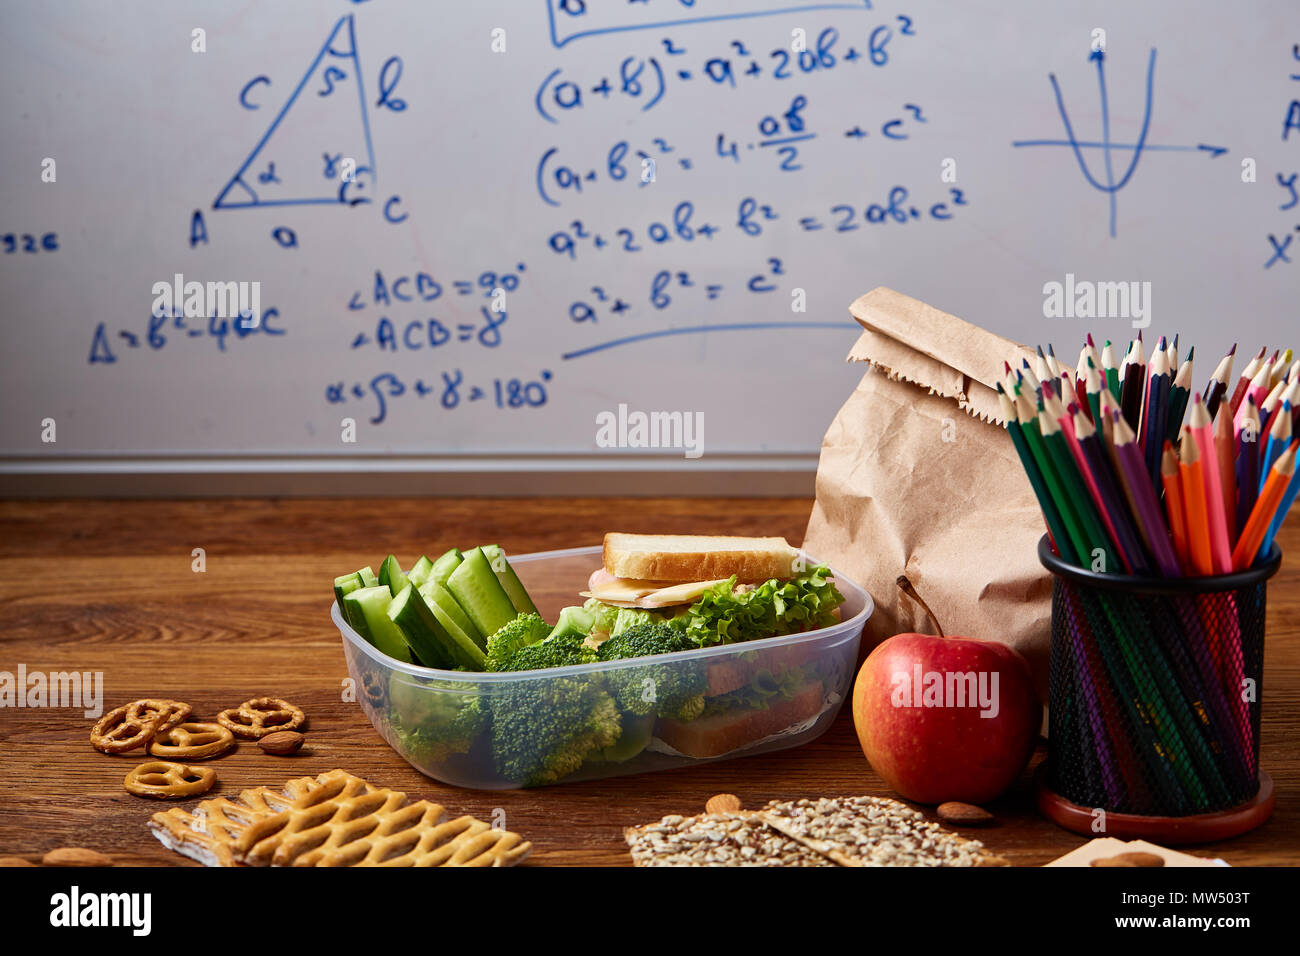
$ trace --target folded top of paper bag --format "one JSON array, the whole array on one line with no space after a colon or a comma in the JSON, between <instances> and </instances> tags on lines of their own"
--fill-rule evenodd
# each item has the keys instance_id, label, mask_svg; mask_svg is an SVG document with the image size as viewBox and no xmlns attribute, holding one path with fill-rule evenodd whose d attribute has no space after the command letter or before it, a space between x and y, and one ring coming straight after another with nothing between
<instances>
[{"instance_id":1,"label":"folded top of paper bag","mask_svg":"<svg viewBox=\"0 0 1300 956\"><path fill-rule=\"evenodd\" d=\"M930 389L934 393L957 401L959 407L980 420L1002 423L995 385L1003 376L1003 362L1014 361L1019 354L1032 359L1034 353L1018 344L889 288L879 287L855 300L849 311L864 330L848 356L850 361L867 361L890 376Z\"/></svg>"}]
</instances>

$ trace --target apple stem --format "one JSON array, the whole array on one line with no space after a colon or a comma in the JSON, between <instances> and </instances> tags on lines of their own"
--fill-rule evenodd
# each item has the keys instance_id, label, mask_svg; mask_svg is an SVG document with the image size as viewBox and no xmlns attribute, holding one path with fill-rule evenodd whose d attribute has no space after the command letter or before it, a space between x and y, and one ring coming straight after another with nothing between
<instances>
[{"instance_id":1,"label":"apple stem","mask_svg":"<svg viewBox=\"0 0 1300 956\"><path fill-rule=\"evenodd\" d=\"M899 575L896 580L896 584L903 594L920 606L941 638L945 637L943 630L939 623L937 618L929 606L921 597L906 575Z\"/></svg>"}]
</instances>

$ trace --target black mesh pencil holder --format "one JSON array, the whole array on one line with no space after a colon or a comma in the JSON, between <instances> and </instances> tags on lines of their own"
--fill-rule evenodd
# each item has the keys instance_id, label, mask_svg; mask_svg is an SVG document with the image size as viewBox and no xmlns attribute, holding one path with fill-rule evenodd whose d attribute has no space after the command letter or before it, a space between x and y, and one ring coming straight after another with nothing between
<instances>
[{"instance_id":1,"label":"black mesh pencil holder","mask_svg":"<svg viewBox=\"0 0 1300 956\"><path fill-rule=\"evenodd\" d=\"M1177 843L1222 838L1257 826L1272 810L1272 783L1259 767L1259 740L1267 579L1277 571L1282 557L1275 545L1265 561L1245 572L1201 578L1159 579L1097 573L1066 563L1052 551L1045 535L1039 543L1039 559L1053 575L1048 759L1039 772L1039 806L1059 824L1088 835L1143 836Z\"/></svg>"}]
</instances>

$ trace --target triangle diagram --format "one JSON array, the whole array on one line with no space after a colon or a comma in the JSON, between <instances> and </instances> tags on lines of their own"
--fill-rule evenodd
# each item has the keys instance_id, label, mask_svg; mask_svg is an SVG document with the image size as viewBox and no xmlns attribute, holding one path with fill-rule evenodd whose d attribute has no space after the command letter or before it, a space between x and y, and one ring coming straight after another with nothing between
<instances>
[{"instance_id":1,"label":"triangle diagram","mask_svg":"<svg viewBox=\"0 0 1300 956\"><path fill-rule=\"evenodd\" d=\"M348 203L363 198L374 178L374 160L363 81L356 44L353 15L340 17L299 83L250 153L213 202L214 210L285 205ZM343 182L344 159L355 162L355 182Z\"/></svg>"}]
</instances>

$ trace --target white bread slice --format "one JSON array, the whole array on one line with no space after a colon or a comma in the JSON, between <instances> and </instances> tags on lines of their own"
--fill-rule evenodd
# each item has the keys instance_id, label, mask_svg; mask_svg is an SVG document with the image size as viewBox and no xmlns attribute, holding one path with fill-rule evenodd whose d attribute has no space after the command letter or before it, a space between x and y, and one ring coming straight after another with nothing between
<instances>
[{"instance_id":1,"label":"white bread slice","mask_svg":"<svg viewBox=\"0 0 1300 956\"><path fill-rule=\"evenodd\" d=\"M735 575L740 583L762 583L770 578L792 578L797 551L782 537L754 537L687 535L649 535L622 533L607 533L604 540L603 561L605 570L616 577L669 582L695 582L725 578Z\"/></svg>"}]
</instances>

